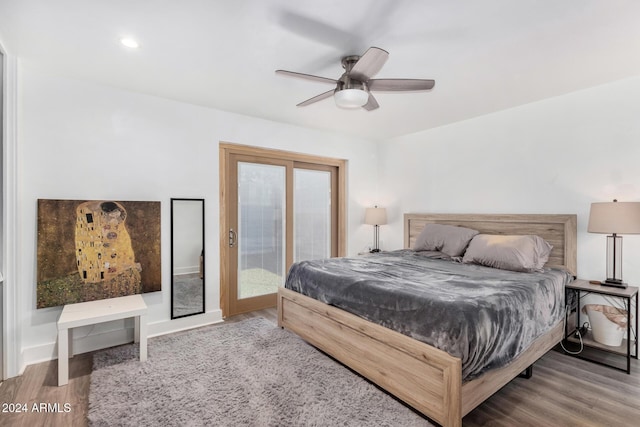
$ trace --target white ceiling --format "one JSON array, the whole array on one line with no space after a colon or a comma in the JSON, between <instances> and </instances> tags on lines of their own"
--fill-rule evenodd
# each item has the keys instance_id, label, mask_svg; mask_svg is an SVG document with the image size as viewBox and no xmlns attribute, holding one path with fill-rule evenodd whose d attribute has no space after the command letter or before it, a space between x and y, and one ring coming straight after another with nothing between
<instances>
[{"instance_id":1,"label":"white ceiling","mask_svg":"<svg viewBox=\"0 0 640 427\"><path fill-rule=\"evenodd\" d=\"M372 139L385 139L470 118L631 76L640 76L640 2L636 0L313 0L0 0L0 39L9 52L54 73L157 96L303 126L337 131ZM435 78L436 86L430 93L376 93L380 108L374 111L338 109L330 98L302 109L295 104L332 88L326 84L277 76L273 71L283 69L335 78L342 74L340 58L348 54L361 54L372 45L390 51L389 59L377 78ZM118 40L127 34L138 39L141 46L137 51L122 47Z\"/></svg>"}]
</instances>

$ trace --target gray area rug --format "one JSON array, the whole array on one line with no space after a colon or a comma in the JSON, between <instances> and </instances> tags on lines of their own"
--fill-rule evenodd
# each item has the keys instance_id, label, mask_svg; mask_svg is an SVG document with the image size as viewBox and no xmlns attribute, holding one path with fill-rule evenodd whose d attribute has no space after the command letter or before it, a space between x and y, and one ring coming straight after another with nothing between
<instances>
[{"instance_id":1,"label":"gray area rug","mask_svg":"<svg viewBox=\"0 0 640 427\"><path fill-rule=\"evenodd\" d=\"M372 384L306 343L292 333L281 329L265 319L257 318L235 323L211 326L150 339L148 343L148 360L142 364L138 359L138 346L130 344L95 353L90 389L88 418L91 426L406 426L431 426L428 421Z\"/></svg>"}]
</instances>

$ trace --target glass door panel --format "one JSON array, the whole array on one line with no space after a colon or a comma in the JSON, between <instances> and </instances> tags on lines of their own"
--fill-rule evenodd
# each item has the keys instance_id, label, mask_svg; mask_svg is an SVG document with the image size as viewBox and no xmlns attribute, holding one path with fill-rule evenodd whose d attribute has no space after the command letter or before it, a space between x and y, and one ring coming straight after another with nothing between
<instances>
[{"instance_id":1,"label":"glass door panel","mask_svg":"<svg viewBox=\"0 0 640 427\"><path fill-rule=\"evenodd\" d=\"M242 162L238 162L238 228L237 233L238 245L237 300L275 293L278 287L283 284L286 272L285 268L286 194L286 166Z\"/></svg>"},{"instance_id":2,"label":"glass door panel","mask_svg":"<svg viewBox=\"0 0 640 427\"><path fill-rule=\"evenodd\" d=\"M332 177L330 171L294 168L294 262L306 260L327 258L332 256L332 201L331 197Z\"/></svg>"}]
</instances>

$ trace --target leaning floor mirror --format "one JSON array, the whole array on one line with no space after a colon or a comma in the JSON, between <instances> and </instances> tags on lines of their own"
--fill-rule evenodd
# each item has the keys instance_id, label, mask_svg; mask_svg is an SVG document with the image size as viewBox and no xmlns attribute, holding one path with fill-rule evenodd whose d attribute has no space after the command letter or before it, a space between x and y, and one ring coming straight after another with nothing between
<instances>
[{"instance_id":1,"label":"leaning floor mirror","mask_svg":"<svg viewBox=\"0 0 640 427\"><path fill-rule=\"evenodd\" d=\"M205 309L204 286L205 281L204 244L205 208L203 199L171 198L171 264L172 276L171 299L171 318L174 319L204 313Z\"/></svg>"}]
</instances>

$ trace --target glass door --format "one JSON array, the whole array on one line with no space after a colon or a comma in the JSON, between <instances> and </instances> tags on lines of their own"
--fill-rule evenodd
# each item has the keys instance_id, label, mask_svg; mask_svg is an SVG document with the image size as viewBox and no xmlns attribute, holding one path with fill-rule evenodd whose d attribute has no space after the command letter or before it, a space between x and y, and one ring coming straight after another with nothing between
<instances>
[{"instance_id":1,"label":"glass door","mask_svg":"<svg viewBox=\"0 0 640 427\"><path fill-rule=\"evenodd\" d=\"M238 163L238 258L239 256L238 298L242 299L275 293L284 280L285 268L285 213L286 209L285 180L286 171L284 166L267 165L251 163Z\"/></svg>"},{"instance_id":2,"label":"glass door","mask_svg":"<svg viewBox=\"0 0 640 427\"><path fill-rule=\"evenodd\" d=\"M338 186L339 168L335 165L298 160L294 154L281 152L272 155L253 148L242 152L222 152L221 163L224 169L221 203L224 218L221 243L221 305L224 317L275 306L278 287L283 286L289 269L293 262L331 257L339 254Z\"/></svg>"},{"instance_id":3,"label":"glass door","mask_svg":"<svg viewBox=\"0 0 640 427\"><path fill-rule=\"evenodd\" d=\"M289 263L287 261L287 217L287 174L288 162L269 160L249 156L236 155L232 157L232 178L235 182L230 195L231 205L231 217L229 232L230 262L230 315L275 306L277 288L283 284Z\"/></svg>"},{"instance_id":4,"label":"glass door","mask_svg":"<svg viewBox=\"0 0 640 427\"><path fill-rule=\"evenodd\" d=\"M318 165L295 163L294 170L294 263L305 260L329 258L337 255L337 203L332 199L336 192L337 181L335 174L335 168Z\"/></svg>"}]
</instances>

